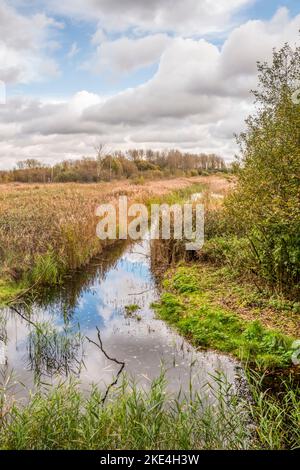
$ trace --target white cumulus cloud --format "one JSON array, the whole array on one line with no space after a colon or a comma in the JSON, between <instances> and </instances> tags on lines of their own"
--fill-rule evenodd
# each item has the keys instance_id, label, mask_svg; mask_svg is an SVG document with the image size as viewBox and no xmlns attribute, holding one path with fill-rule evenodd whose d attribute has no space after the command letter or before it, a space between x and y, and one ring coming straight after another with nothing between
<instances>
[{"instance_id":1,"label":"white cumulus cloud","mask_svg":"<svg viewBox=\"0 0 300 470\"><path fill-rule=\"evenodd\" d=\"M216 152L228 158L232 158L236 149L233 134L242 130L244 119L253 108L249 90L257 85L256 60L271 60L273 47L280 47L287 41L292 44L299 43L299 33L300 15L291 18L286 8L280 8L271 20L250 20L234 28L228 35L223 45L217 46L206 39L152 32L145 36L111 40L102 32L94 36L94 45L100 49L95 52L99 67L126 73L155 62L160 62L153 77L146 82L106 97L86 91L78 92L69 99L54 101L25 98L10 98L6 105L0 105L0 167L12 166L17 160L29 157L41 158L48 162L94 153L94 145L98 142L108 143L110 148L146 147L159 148L177 147L190 151ZM105 2L94 2L95 12L100 4L104 7L102 12L109 14ZM136 19L140 9L126 0L127 5L134 10ZM16 50L18 39L11 38L9 47ZM79 0L74 2L74 9L82 5ZM219 8L226 7L226 2L220 2ZM158 2L149 2L159 9ZM149 8L142 2L144 9Z\"/></svg>"},{"instance_id":2,"label":"white cumulus cloud","mask_svg":"<svg viewBox=\"0 0 300 470\"><path fill-rule=\"evenodd\" d=\"M47 52L54 46L49 34L52 29L62 28L62 24L43 14L34 14L30 16L25 16L19 13L5 1L1 0L0 3L0 79L7 83L27 83L31 81L38 80L45 76L52 76L58 74L58 67L55 61L51 58Z\"/></svg>"}]
</instances>

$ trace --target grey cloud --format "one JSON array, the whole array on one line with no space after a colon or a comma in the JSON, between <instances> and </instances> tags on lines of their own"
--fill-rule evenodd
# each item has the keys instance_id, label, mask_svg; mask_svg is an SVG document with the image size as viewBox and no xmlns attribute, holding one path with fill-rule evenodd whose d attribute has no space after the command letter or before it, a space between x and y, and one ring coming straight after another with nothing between
<instances>
[{"instance_id":1,"label":"grey cloud","mask_svg":"<svg viewBox=\"0 0 300 470\"><path fill-rule=\"evenodd\" d=\"M94 21L98 19L104 25L106 29L115 30L120 30L130 28L134 28L138 31L175 31L185 34L203 34L215 31L222 31L228 27L234 14L243 7L252 2L252 0L210 0L198 1L200 0L127 0L66 0L62 2L59 0L44 0L50 11L59 11L64 14Z\"/></svg>"},{"instance_id":2,"label":"grey cloud","mask_svg":"<svg viewBox=\"0 0 300 470\"><path fill-rule=\"evenodd\" d=\"M147 66L159 61L161 55L171 40L166 34L157 34L139 38L133 39L125 37L112 41L103 41L98 46L96 52L90 56L88 60L83 64L83 68L99 74L107 73L111 74L128 73Z\"/></svg>"},{"instance_id":3,"label":"grey cloud","mask_svg":"<svg viewBox=\"0 0 300 470\"><path fill-rule=\"evenodd\" d=\"M216 151L227 157L232 157L236 149L232 134L242 129L244 119L251 110L251 100L248 91L256 82L255 53L248 45L254 36L267 48L257 52L258 58L269 58L273 45L279 45L287 39L291 42L297 42L300 16L289 19L285 10L280 10L270 22L248 22L232 31L223 47L219 48L203 40L176 38L169 41L162 54L158 70L153 78L142 85L119 93L109 98L105 98L85 92L79 93L65 103L53 103L17 98L0 107L0 134L7 137L0 142L0 166L6 165L9 157L11 162L28 156L43 158L46 154L49 161L56 161L73 156L93 154L93 144L100 140L114 148L143 147L166 148L174 146L189 150Z\"/></svg>"}]
</instances>

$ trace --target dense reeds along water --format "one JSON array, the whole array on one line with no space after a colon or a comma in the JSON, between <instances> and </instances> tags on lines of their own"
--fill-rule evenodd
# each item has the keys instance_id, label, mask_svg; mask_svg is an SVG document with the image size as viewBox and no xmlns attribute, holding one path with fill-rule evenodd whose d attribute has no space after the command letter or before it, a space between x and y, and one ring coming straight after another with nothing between
<instances>
[{"instance_id":1,"label":"dense reeds along water","mask_svg":"<svg viewBox=\"0 0 300 470\"><path fill-rule=\"evenodd\" d=\"M191 383L194 390L200 391L203 395L211 393L209 385L214 383L213 376L217 373L223 374L234 390L241 372L238 364L227 356L213 352L198 352L162 321L156 318L150 305L160 297L151 269L150 240L129 245L120 245L101 254L101 258L94 259L88 267L76 273L62 286L43 295L43 298L37 298L27 310L18 307L18 312L11 310L2 311L0 325L0 357L2 372L7 375L13 371L14 379L19 383L14 386L14 393L18 396L26 396L28 390L38 384L51 384L59 379L74 376L80 381L83 390L89 390L91 382L104 389L113 381L121 366L112 360L107 359L106 355L125 363L124 371L139 384L145 386L158 376L162 368L166 371L167 387L170 392L189 392ZM105 354L100 348L97 327L100 332ZM27 321L29 311L31 324Z\"/></svg>"}]
</instances>

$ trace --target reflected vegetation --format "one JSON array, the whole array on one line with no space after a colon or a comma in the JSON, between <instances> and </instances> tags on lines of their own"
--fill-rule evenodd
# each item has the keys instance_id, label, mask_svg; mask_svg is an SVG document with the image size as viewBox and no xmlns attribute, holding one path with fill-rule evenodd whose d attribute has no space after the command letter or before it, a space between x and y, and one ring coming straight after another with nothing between
<instances>
[{"instance_id":1,"label":"reflected vegetation","mask_svg":"<svg viewBox=\"0 0 300 470\"><path fill-rule=\"evenodd\" d=\"M29 333L28 340L28 357L30 370L34 372L36 382L43 376L53 377L56 373L68 377L71 373L75 376L79 376L81 368L83 365L83 336L79 333L75 333L66 327L60 330L49 323L41 323Z\"/></svg>"},{"instance_id":2,"label":"reflected vegetation","mask_svg":"<svg viewBox=\"0 0 300 470\"><path fill-rule=\"evenodd\" d=\"M0 333L4 345L7 367L25 387L19 389L19 395L24 397L24 390L35 388L37 384L46 383L50 386L69 377L76 377L84 391L90 390L92 383L105 393L114 385L123 371L140 386L146 389L164 368L168 390L177 394L193 389L201 392L204 400L211 395L210 386L216 371L223 373L232 384L236 382L237 364L232 359L214 352L198 352L181 337L155 316L151 306L159 297L156 278L153 272L153 248L149 240L133 243L121 242L94 258L88 267L75 273L62 285L26 299L23 303L1 312Z\"/></svg>"},{"instance_id":3,"label":"reflected vegetation","mask_svg":"<svg viewBox=\"0 0 300 470\"><path fill-rule=\"evenodd\" d=\"M43 288L42 292L35 294L34 298L28 298L29 304L34 308L47 309L55 314L61 314L66 324L70 322L79 305L80 300L83 296L92 292L95 284L100 283L104 279L107 272L115 267L118 261L128 246L130 242L118 241L111 250L110 247L98 256L92 259L88 266L83 269L74 271L65 279L64 284L49 288Z\"/></svg>"}]
</instances>

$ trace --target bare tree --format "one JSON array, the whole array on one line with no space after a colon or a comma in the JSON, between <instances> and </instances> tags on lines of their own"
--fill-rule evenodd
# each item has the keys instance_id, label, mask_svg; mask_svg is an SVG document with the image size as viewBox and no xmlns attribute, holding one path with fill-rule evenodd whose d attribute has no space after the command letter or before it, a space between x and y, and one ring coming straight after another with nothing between
<instances>
[{"instance_id":1,"label":"bare tree","mask_svg":"<svg viewBox=\"0 0 300 470\"><path fill-rule=\"evenodd\" d=\"M106 145L100 142L94 146L95 152L96 150L97 169L97 178L99 181L103 162L103 161L106 155Z\"/></svg>"}]
</instances>

